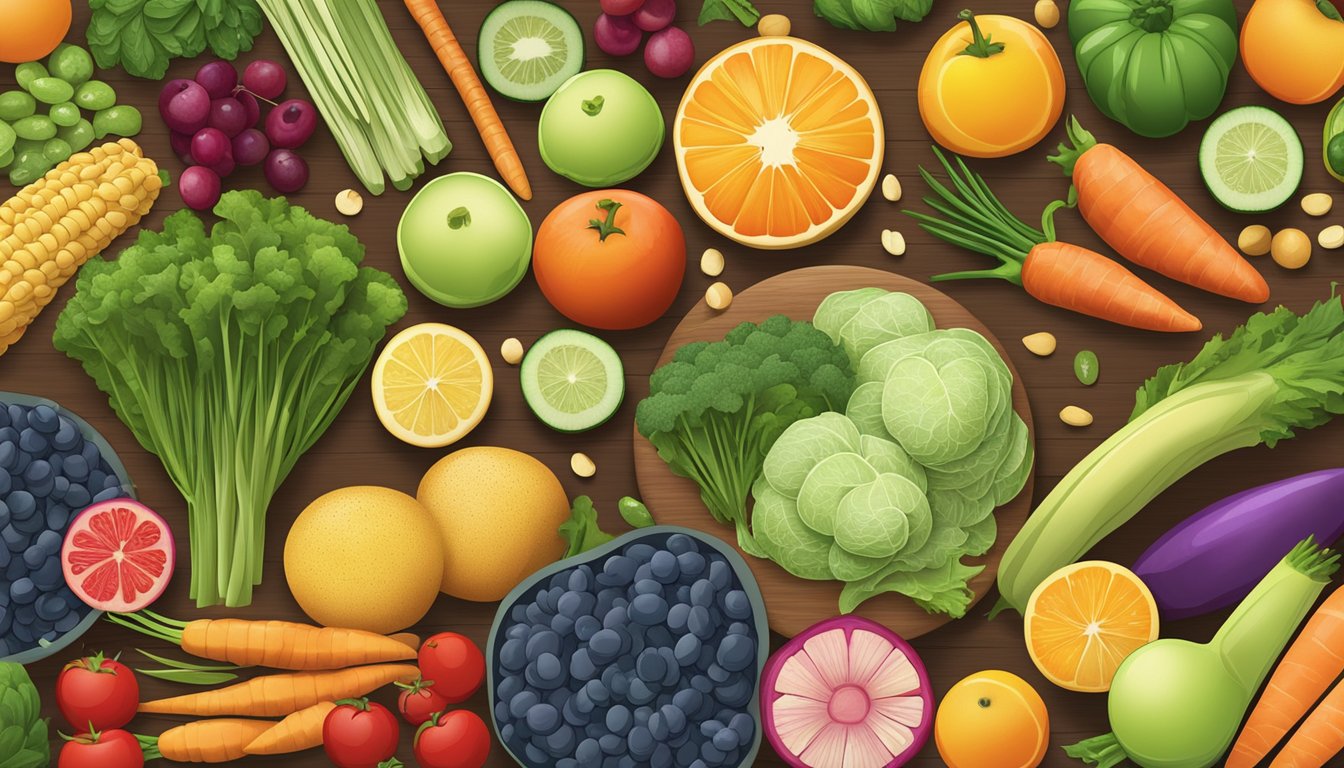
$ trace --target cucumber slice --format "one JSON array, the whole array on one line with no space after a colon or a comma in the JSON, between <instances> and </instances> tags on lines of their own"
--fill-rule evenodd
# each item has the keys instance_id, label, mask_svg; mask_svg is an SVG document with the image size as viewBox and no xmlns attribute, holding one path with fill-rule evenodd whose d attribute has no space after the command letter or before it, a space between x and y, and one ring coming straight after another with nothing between
<instances>
[{"instance_id":1,"label":"cucumber slice","mask_svg":"<svg viewBox=\"0 0 1344 768\"><path fill-rule=\"evenodd\" d=\"M1344 181L1344 99L1341 99L1332 109L1326 119L1324 127L1323 144L1323 161L1328 172L1337 180Z\"/></svg>"},{"instance_id":2,"label":"cucumber slice","mask_svg":"<svg viewBox=\"0 0 1344 768\"><path fill-rule=\"evenodd\" d=\"M1303 146L1291 124L1279 114L1265 107L1247 106L1230 110L1213 121L1204 134L1199 151L1199 165L1205 183L1216 200L1230 210L1246 213L1259 213L1277 208L1293 196L1301 182L1304 160Z\"/></svg>"},{"instance_id":3,"label":"cucumber slice","mask_svg":"<svg viewBox=\"0 0 1344 768\"><path fill-rule=\"evenodd\" d=\"M571 433L587 431L603 424L616 412L622 402L625 390L623 365L619 356L610 345L593 335L578 330L558 330L545 335L532 346L520 365L520 381L525 401L534 414L546 425L558 431Z\"/></svg>"},{"instance_id":4,"label":"cucumber slice","mask_svg":"<svg viewBox=\"0 0 1344 768\"><path fill-rule=\"evenodd\" d=\"M486 16L478 36L478 62L486 82L499 93L513 100L532 102L545 100L567 80L582 69L584 56L584 40L581 28L569 12L555 4L541 0L510 0L499 5Z\"/></svg>"}]
</instances>

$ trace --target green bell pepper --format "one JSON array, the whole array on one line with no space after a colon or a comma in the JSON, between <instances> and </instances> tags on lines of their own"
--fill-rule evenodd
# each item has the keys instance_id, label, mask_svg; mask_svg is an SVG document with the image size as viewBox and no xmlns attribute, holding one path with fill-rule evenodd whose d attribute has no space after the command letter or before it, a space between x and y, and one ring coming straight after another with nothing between
<instances>
[{"instance_id":1,"label":"green bell pepper","mask_svg":"<svg viewBox=\"0 0 1344 768\"><path fill-rule=\"evenodd\" d=\"M1069 7L1068 30L1089 96L1102 112L1142 136L1157 138L1174 135L1192 121L1209 117L1221 103L1238 50L1236 12L1232 0L1074 0Z\"/></svg>"}]
</instances>

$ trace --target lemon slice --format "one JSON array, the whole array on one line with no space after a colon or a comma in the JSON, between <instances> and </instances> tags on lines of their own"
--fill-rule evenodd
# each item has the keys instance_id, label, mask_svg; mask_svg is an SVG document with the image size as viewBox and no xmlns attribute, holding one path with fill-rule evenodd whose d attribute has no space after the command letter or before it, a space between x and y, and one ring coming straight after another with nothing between
<instances>
[{"instance_id":1,"label":"lemon slice","mask_svg":"<svg viewBox=\"0 0 1344 768\"><path fill-rule=\"evenodd\" d=\"M372 378L372 399L378 419L389 432L404 442L421 447L443 447L460 440L479 424L492 401L493 375L486 353L473 337L456 327L437 323L422 323L403 330L389 341L375 363Z\"/></svg>"}]
</instances>

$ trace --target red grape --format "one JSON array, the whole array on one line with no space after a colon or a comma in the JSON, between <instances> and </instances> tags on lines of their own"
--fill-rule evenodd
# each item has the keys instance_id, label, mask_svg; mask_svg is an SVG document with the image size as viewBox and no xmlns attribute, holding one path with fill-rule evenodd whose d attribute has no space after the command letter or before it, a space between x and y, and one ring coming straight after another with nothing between
<instances>
[{"instance_id":1,"label":"red grape","mask_svg":"<svg viewBox=\"0 0 1344 768\"><path fill-rule=\"evenodd\" d=\"M196 163L191 156L191 148L192 136L187 134L171 131L169 137L170 145L173 151L185 164L190 165Z\"/></svg>"},{"instance_id":2,"label":"red grape","mask_svg":"<svg viewBox=\"0 0 1344 768\"><path fill-rule=\"evenodd\" d=\"M222 179L231 175L236 168L236 164L233 158L230 150L221 160L208 166L213 171Z\"/></svg>"},{"instance_id":3,"label":"red grape","mask_svg":"<svg viewBox=\"0 0 1344 768\"><path fill-rule=\"evenodd\" d=\"M271 60L257 60L250 63L244 70L242 81L245 88L260 97L269 100L275 100L282 94L286 86L287 76L281 65Z\"/></svg>"},{"instance_id":4,"label":"red grape","mask_svg":"<svg viewBox=\"0 0 1344 768\"><path fill-rule=\"evenodd\" d=\"M230 95L237 85L238 77L236 70L230 62L222 60L216 60L203 65L197 72L194 80L205 89L212 99L218 99Z\"/></svg>"},{"instance_id":5,"label":"red grape","mask_svg":"<svg viewBox=\"0 0 1344 768\"><path fill-rule=\"evenodd\" d=\"M668 27L651 35L644 51L645 64L651 73L661 78L676 78L684 74L693 64L695 53L693 44L689 35L678 27Z\"/></svg>"},{"instance_id":6,"label":"red grape","mask_svg":"<svg viewBox=\"0 0 1344 768\"><path fill-rule=\"evenodd\" d=\"M183 201L187 206L195 210L206 210L211 208L218 202L221 192L221 184L220 177L212 170L203 166L197 165L185 169L178 178L178 188Z\"/></svg>"},{"instance_id":7,"label":"red grape","mask_svg":"<svg viewBox=\"0 0 1344 768\"><path fill-rule=\"evenodd\" d=\"M676 14L676 7L675 0L647 0L633 15L634 24L640 29L647 32L656 32L662 30L672 23Z\"/></svg>"},{"instance_id":8,"label":"red grape","mask_svg":"<svg viewBox=\"0 0 1344 768\"><path fill-rule=\"evenodd\" d=\"M306 142L314 132L317 122L316 110L311 103L300 99L290 99L274 107L266 117L266 135L274 147L293 149L297 148Z\"/></svg>"},{"instance_id":9,"label":"red grape","mask_svg":"<svg viewBox=\"0 0 1344 768\"><path fill-rule=\"evenodd\" d=\"M603 13L597 17L594 29L594 37L599 49L612 56L625 56L634 52L640 44L644 35L629 16L614 16Z\"/></svg>"},{"instance_id":10,"label":"red grape","mask_svg":"<svg viewBox=\"0 0 1344 768\"><path fill-rule=\"evenodd\" d=\"M229 138L226 134L217 128L207 127L198 132L191 138L190 153L195 162L201 165L212 166L221 161L226 155L231 153L231 146Z\"/></svg>"},{"instance_id":11,"label":"red grape","mask_svg":"<svg viewBox=\"0 0 1344 768\"><path fill-rule=\"evenodd\" d=\"M183 134L194 134L206 126L210 111L211 102L208 94L203 87L193 81L180 79L171 81L164 87L159 99L160 113L169 129Z\"/></svg>"},{"instance_id":12,"label":"red grape","mask_svg":"<svg viewBox=\"0 0 1344 768\"><path fill-rule=\"evenodd\" d=\"M600 5L602 12L612 16L617 16L628 15L635 12L644 4L645 0L600 0Z\"/></svg>"},{"instance_id":13,"label":"red grape","mask_svg":"<svg viewBox=\"0 0 1344 768\"><path fill-rule=\"evenodd\" d=\"M231 138L237 135L245 128L249 126L246 107L232 95L212 100L208 125L218 129Z\"/></svg>"},{"instance_id":14,"label":"red grape","mask_svg":"<svg viewBox=\"0 0 1344 768\"><path fill-rule=\"evenodd\" d=\"M267 156L264 167L264 174L271 186L281 193L293 193L303 188L308 181L309 171L306 162L296 153L288 149L275 149Z\"/></svg>"},{"instance_id":15,"label":"red grape","mask_svg":"<svg viewBox=\"0 0 1344 768\"><path fill-rule=\"evenodd\" d=\"M270 150L269 142L263 132L255 128L247 128L232 139L232 153L235 163L246 166L255 165L263 161Z\"/></svg>"},{"instance_id":16,"label":"red grape","mask_svg":"<svg viewBox=\"0 0 1344 768\"><path fill-rule=\"evenodd\" d=\"M246 118L245 122L248 127L256 126L260 121L260 105L255 95L245 90L239 90L234 94L234 98L244 107Z\"/></svg>"}]
</instances>

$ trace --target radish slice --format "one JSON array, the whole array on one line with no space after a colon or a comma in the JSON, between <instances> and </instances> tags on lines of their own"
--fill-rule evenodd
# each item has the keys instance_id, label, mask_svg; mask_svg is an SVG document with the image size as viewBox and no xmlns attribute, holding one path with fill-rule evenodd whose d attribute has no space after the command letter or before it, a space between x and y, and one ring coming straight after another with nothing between
<instances>
[{"instance_id":1,"label":"radish slice","mask_svg":"<svg viewBox=\"0 0 1344 768\"><path fill-rule=\"evenodd\" d=\"M793 768L898 768L914 757L928 740L933 718L933 700L926 670L914 649L899 636L876 623L857 617L841 617L821 622L791 640L769 659L762 677L762 711L764 731L775 751Z\"/></svg>"}]
</instances>

